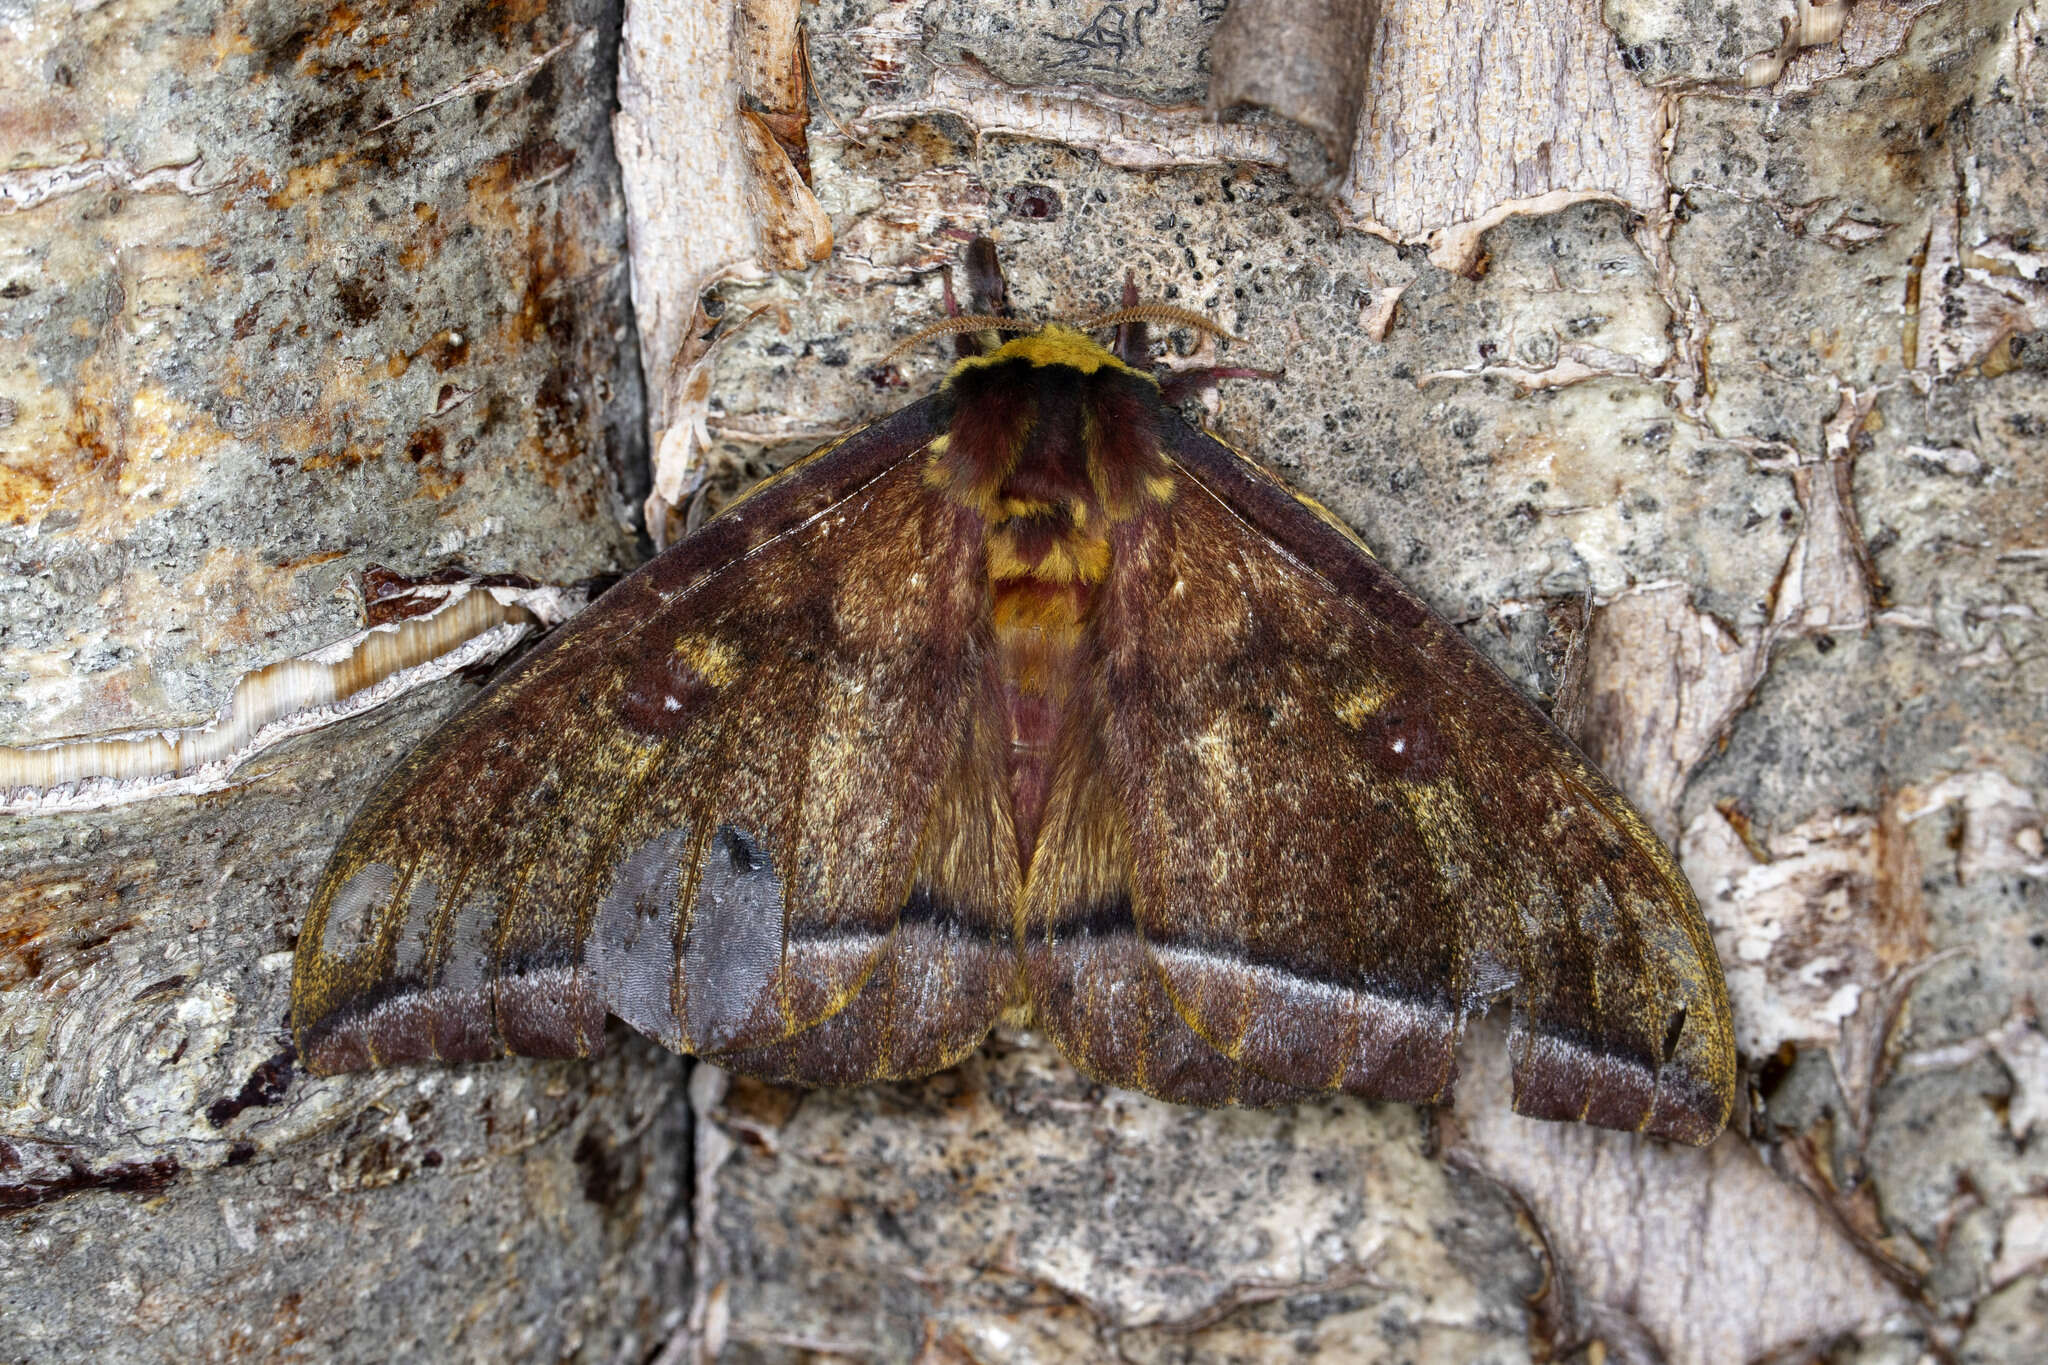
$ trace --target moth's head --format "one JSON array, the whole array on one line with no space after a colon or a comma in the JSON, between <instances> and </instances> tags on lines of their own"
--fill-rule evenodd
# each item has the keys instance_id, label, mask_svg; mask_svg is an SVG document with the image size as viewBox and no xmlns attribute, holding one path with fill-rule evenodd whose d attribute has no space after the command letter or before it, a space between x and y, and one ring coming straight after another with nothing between
<instances>
[{"instance_id":1,"label":"moth's head","mask_svg":"<svg viewBox=\"0 0 2048 1365\"><path fill-rule=\"evenodd\" d=\"M942 275L947 317L926 327L892 349L889 360L931 339L952 336L960 359L953 372L1014 359L1037 365L1064 365L1089 374L1109 366L1151 376L1154 369L1147 324L1183 326L1235 341L1240 341L1212 318L1168 304L1141 303L1128 271L1119 308L1078 320L1056 319L1036 322L1018 318L1012 311L993 243L983 236L972 241L965 257L971 305L964 314L955 296L950 269Z\"/></svg>"}]
</instances>

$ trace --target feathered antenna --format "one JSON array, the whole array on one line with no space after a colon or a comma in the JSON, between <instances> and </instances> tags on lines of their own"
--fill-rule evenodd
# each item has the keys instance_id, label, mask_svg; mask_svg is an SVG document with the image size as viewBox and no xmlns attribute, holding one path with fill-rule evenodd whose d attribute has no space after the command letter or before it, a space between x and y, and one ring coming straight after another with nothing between
<instances>
[{"instance_id":1,"label":"feathered antenna","mask_svg":"<svg viewBox=\"0 0 2048 1365\"><path fill-rule=\"evenodd\" d=\"M1039 324L1024 320L986 315L962 315L944 319L927 326L895 346L880 363L887 364L910 349L932 338L981 331L1014 332L1026 332L1038 330Z\"/></svg>"},{"instance_id":2,"label":"feathered antenna","mask_svg":"<svg viewBox=\"0 0 2048 1365\"><path fill-rule=\"evenodd\" d=\"M1191 327L1234 342L1244 343L1244 339L1230 332L1219 323L1199 313L1165 304L1145 304L1120 308L1111 312L1094 316L1073 324L1079 331L1092 332L1133 322L1152 322L1176 324Z\"/></svg>"}]
</instances>

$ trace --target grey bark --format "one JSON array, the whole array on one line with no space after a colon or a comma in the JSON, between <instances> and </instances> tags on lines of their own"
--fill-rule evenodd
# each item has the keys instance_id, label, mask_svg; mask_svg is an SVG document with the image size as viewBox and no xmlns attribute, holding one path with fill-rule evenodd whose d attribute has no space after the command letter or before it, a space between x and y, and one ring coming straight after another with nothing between
<instances>
[{"instance_id":1,"label":"grey bark","mask_svg":"<svg viewBox=\"0 0 2048 1365\"><path fill-rule=\"evenodd\" d=\"M1343 1102L1260 1115L1191 1113L1085 1085L1033 1035L1008 1036L954 1076L844 1096L700 1085L698 1345L708 1359L1273 1360L1783 1359L2026 1359L2047 1331L2043 1039L2033 1012L2048 976L2043 545L2042 186L2043 67L2034 6L1866 2L1800 29L1790 5L1512 3L1382 6L1351 165L1341 184L1289 177L1294 131L1259 113L1216 127L1188 108L1220 6L863 4L812 31L821 102L859 141L814 121L810 183L833 217L835 257L806 278L724 288L729 307L784 309L718 350L708 386L713 477L745 478L801 445L800 423L851 424L934 382L940 350L874 369L896 339L938 312L934 240L992 231L1025 314L1077 316L1110 305L1128 267L1142 295L1210 313L1251 343L1222 361L1286 369L1285 383L1227 385L1208 417L1221 434L1322 500L1535 695L1553 693L1568 646L1549 627L1591 601L1581 737L1682 852L1722 946L1757 1103L1705 1154L1511 1116L1498 1033L1475 1031L1457 1104L1442 1115ZM1774 62L1776 86L1742 88Z\"/></svg>"},{"instance_id":2,"label":"grey bark","mask_svg":"<svg viewBox=\"0 0 2048 1365\"><path fill-rule=\"evenodd\" d=\"M643 1046L596 1066L504 1065L275 1087L284 946L353 797L462 692L454 681L268 754L232 792L12 825L0 936L7 1184L36 1202L0 1231L0 1350L26 1355L600 1356L789 1361L1754 1359L2028 1361L2048 1328L2048 1048L2035 1013L2048 977L2048 679L2043 135L2048 103L2037 6L2009 0L1862 0L1804 49L1790 4L1483 4L1454 32L1420 4L1382 5L1349 173L1333 187L1299 129L1257 112L1218 126L1197 108L1220 5L854 2L806 10L816 87L807 181L836 238L831 258L799 274L717 256L775 231L715 219L749 200L732 183L638 199L633 237L711 255L634 264L717 285L711 311L758 318L707 353L689 349L696 299L659 299L660 425L705 424L668 486L713 497L936 381L939 355L882 358L939 307L935 268L975 231L998 236L1021 309L1073 317L1109 305L1130 267L1144 296L1209 312L1251 343L1223 361L1287 368L1284 384L1229 387L1207 416L1223 435L1318 497L1539 698L1582 653L1582 738L1679 848L1717 930L1756 1103L1704 1154L1509 1115L1497 1031L1475 1031L1457 1105L1440 1113L1339 1101L1265 1114L1192 1112L1088 1085L1032 1034L1003 1034L959 1070L919 1084L807 1095L691 1071ZM0 372L10 556L2 743L202 719L245 670L348 633L358 622L328 591L369 558L423 572L445 553L559 583L633 559L612 511L639 498L640 419L605 114L611 19L575 6L432 29L403 85L383 27L224 12L202 24L95 12L159 67L120 67L37 11L47 42L8 69L57 133L13 187L0 323L30 358ZM68 151L61 72L148 90L156 105ZM705 42L712 7L639 14ZM704 99L704 151L748 76ZM641 176L667 130L630 112ZM178 251L111 250L143 226ZM221 507L257 507L268 530L241 532ZM794 23L795 6L761 0L754 23ZM1592 603L1580 648L1552 631Z\"/></svg>"},{"instance_id":3,"label":"grey bark","mask_svg":"<svg viewBox=\"0 0 2048 1365\"><path fill-rule=\"evenodd\" d=\"M607 129L619 20L615 5L568 2L379 12L282 4L7 6L0 61L0 745L208 722L247 673L356 632L363 607L349 589L371 562L419 576L450 566L562 583L631 566L639 553L625 523L645 483L644 408L623 265L625 227ZM219 792L0 819L0 1359L631 1359L659 1345L685 1282L677 1224L690 1162L676 1059L627 1039L606 1062L313 1080L295 1070L285 1029L291 946L314 879L351 809L390 762L475 687L448 678L364 720L324 728L258 754Z\"/></svg>"}]
</instances>

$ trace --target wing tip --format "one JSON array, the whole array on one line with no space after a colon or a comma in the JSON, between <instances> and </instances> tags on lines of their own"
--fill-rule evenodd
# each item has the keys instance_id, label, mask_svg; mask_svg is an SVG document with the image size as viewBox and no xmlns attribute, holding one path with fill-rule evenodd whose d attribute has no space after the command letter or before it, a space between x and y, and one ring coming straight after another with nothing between
<instances>
[{"instance_id":1,"label":"wing tip","mask_svg":"<svg viewBox=\"0 0 2048 1365\"><path fill-rule=\"evenodd\" d=\"M1734 1100L1734 1062L1732 1049L1696 1048L1680 1051L1655 1068L1635 1058L1612 1055L1555 1035L1526 1033L1510 1041L1513 1058L1513 1111L1524 1116L1552 1121L1579 1122L1705 1147L1727 1126Z\"/></svg>"},{"instance_id":2,"label":"wing tip","mask_svg":"<svg viewBox=\"0 0 2048 1365\"><path fill-rule=\"evenodd\" d=\"M308 1071L324 1076L404 1064L490 1061L509 1055L549 1058L591 1057L603 1054L606 1012L590 992L576 989L572 974L544 973L537 976L502 976L492 986L401 988L387 990L380 999L350 999L328 1010L304 1004L295 1007L293 1038Z\"/></svg>"}]
</instances>

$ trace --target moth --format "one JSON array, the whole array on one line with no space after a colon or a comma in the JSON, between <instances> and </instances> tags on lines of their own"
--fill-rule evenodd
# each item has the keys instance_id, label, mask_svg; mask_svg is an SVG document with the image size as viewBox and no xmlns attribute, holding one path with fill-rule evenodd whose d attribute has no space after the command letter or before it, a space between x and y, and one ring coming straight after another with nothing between
<instances>
[{"instance_id":1,"label":"moth","mask_svg":"<svg viewBox=\"0 0 2048 1365\"><path fill-rule=\"evenodd\" d=\"M1727 1122L1736 1072L1726 985L1695 898L1667 849L1603 776L1460 635L1393 577L1334 516L1183 418L1175 402L1234 371L1154 372L1146 325L1187 315L1134 303L1078 328L1011 318L993 248L982 239L967 254L973 309L927 330L955 336L960 358L937 391L793 464L612 589L410 754L364 805L328 865L298 940L291 1010L300 1054L324 1074L401 1062L595 1054L610 1014L670 1048L779 1083L838 1086L922 1076L960 1062L1001 1018L1034 1025L1090 1078L1190 1105L1274 1105L1330 1091L1427 1104L1448 1097L1463 1022L1507 998L1516 1110L1704 1144Z\"/></svg>"}]
</instances>

